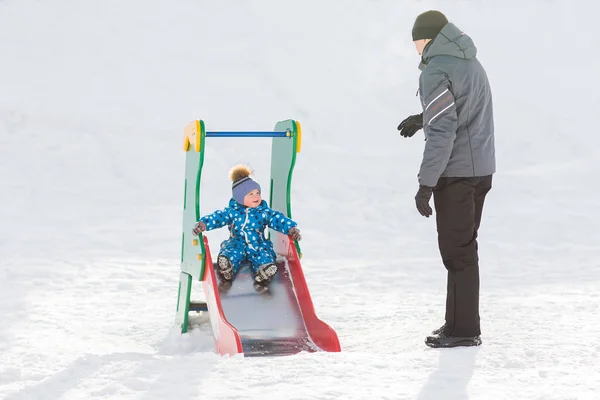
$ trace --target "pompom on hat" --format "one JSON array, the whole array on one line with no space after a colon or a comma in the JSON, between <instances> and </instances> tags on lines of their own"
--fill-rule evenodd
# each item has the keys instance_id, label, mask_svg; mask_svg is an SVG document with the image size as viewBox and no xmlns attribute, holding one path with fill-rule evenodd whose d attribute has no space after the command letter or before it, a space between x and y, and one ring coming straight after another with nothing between
<instances>
[{"instance_id":1,"label":"pompom on hat","mask_svg":"<svg viewBox=\"0 0 600 400\"><path fill-rule=\"evenodd\" d=\"M247 194L256 189L261 191L261 187L255 180L250 177L251 171L249 167L240 163L232 168L229 173L230 180L232 181L232 194L235 201L242 205L244 204L244 199Z\"/></svg>"}]
</instances>

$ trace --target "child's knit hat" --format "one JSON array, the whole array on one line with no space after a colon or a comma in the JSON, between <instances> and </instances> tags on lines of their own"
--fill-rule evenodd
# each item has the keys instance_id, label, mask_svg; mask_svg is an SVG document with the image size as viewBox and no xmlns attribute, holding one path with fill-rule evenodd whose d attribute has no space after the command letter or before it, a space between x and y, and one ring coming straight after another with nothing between
<instances>
[{"instance_id":1,"label":"child's knit hat","mask_svg":"<svg viewBox=\"0 0 600 400\"><path fill-rule=\"evenodd\" d=\"M232 182L232 193L233 197L239 204L243 205L245 196L252 191L256 189L260 192L261 188L259 184L254 180L250 177L251 171L249 167L242 164L234 166L230 171L229 176Z\"/></svg>"}]
</instances>

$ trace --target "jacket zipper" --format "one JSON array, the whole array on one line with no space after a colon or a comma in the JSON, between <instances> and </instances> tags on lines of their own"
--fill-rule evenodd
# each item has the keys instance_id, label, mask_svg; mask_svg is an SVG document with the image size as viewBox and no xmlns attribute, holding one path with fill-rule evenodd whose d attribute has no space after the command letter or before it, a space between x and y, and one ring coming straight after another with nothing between
<instances>
[{"instance_id":1,"label":"jacket zipper","mask_svg":"<svg viewBox=\"0 0 600 400\"><path fill-rule=\"evenodd\" d=\"M247 208L246 211L245 219L241 227L241 233L247 245L251 245L250 244L248 240L246 232L245 233L244 229L248 221L250 208Z\"/></svg>"}]
</instances>

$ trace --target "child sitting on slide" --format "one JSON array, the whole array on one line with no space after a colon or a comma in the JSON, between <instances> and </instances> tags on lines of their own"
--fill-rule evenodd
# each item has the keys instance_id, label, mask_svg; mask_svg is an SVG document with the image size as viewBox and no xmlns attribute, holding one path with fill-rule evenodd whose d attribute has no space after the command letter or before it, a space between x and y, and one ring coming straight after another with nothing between
<instances>
[{"instance_id":1,"label":"child sitting on slide","mask_svg":"<svg viewBox=\"0 0 600 400\"><path fill-rule=\"evenodd\" d=\"M229 288L234 277L244 261L248 261L254 272L254 289L260 293L268 291L270 281L277 272L276 257L272 242L264 237L264 232L267 226L286 235L290 235L293 240L301 240L301 235L296 222L288 218L281 213L270 208L261 197L261 186L250 177L251 173L250 169L244 165L236 165L229 171L229 176L232 182L232 198L226 208L204 216L196 223L192 232L196 236L203 232L227 226L230 232L230 238L222 242L217 261L218 268L217 272L221 278L222 288Z\"/></svg>"}]
</instances>

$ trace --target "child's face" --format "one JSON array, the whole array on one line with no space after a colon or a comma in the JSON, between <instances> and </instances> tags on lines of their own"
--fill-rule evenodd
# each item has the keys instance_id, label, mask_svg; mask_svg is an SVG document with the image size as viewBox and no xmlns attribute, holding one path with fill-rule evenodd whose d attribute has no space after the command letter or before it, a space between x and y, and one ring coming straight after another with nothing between
<instances>
[{"instance_id":1,"label":"child's face","mask_svg":"<svg viewBox=\"0 0 600 400\"><path fill-rule=\"evenodd\" d=\"M255 208L256 207L260 204L262 200L261 195L259 190L255 189L249 193L244 197L244 206L251 208Z\"/></svg>"}]
</instances>

